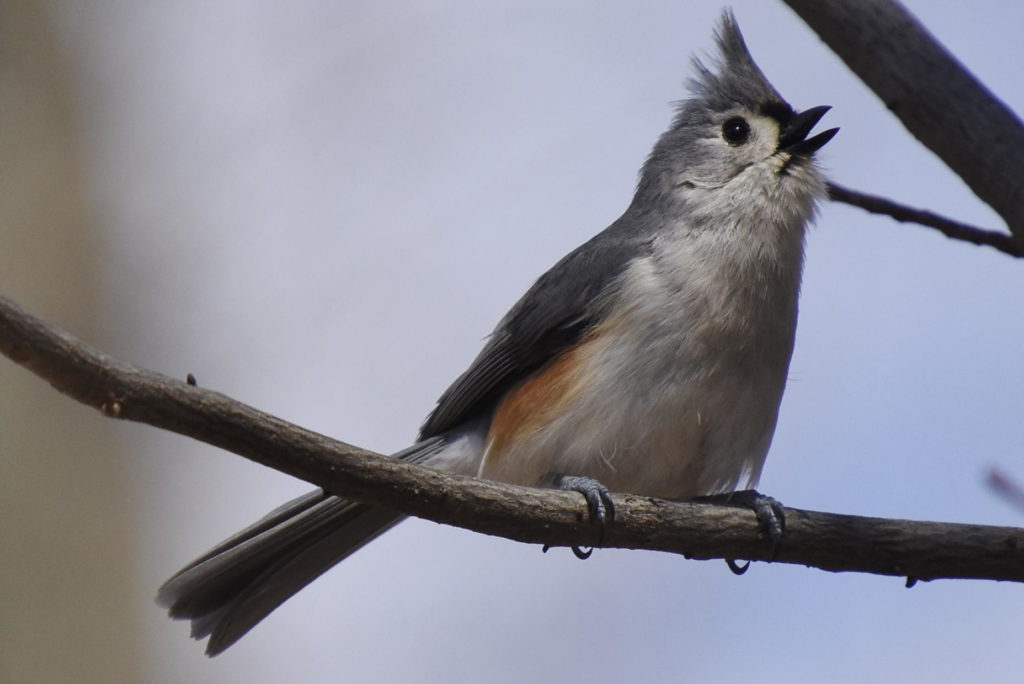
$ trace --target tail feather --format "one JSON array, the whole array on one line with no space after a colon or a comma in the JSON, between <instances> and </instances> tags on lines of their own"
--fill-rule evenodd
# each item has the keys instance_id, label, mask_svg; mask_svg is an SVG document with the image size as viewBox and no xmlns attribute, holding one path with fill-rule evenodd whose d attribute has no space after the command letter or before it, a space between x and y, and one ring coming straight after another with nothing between
<instances>
[{"instance_id":1,"label":"tail feather","mask_svg":"<svg viewBox=\"0 0 1024 684\"><path fill-rule=\"evenodd\" d=\"M191 620L193 638L210 637L206 650L208 655L216 655L230 646L290 597L342 560L406 517L393 511L343 499L318 490L296 499L275 510L253 525L220 544L176 573L159 590L157 600L174 618ZM399 453L396 457L413 462L421 462L444 447L442 440L431 440Z\"/></svg>"}]
</instances>

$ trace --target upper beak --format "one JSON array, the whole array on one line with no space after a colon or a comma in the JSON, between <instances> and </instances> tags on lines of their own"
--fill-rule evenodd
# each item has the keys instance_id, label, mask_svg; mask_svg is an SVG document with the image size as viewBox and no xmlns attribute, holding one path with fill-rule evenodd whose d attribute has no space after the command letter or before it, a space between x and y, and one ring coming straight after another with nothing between
<instances>
[{"instance_id":1,"label":"upper beak","mask_svg":"<svg viewBox=\"0 0 1024 684\"><path fill-rule=\"evenodd\" d=\"M838 128L829 129L810 138L805 137L831 107L827 106L817 106L794 115L781 131L779 142L779 150L784 151L792 155L809 156L826 144L838 132Z\"/></svg>"}]
</instances>

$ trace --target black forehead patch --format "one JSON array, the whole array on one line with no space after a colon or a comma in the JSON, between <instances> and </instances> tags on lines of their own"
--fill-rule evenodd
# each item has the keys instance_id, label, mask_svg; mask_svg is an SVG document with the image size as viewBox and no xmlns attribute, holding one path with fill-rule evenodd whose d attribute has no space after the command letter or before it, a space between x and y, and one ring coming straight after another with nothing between
<instances>
[{"instance_id":1,"label":"black forehead patch","mask_svg":"<svg viewBox=\"0 0 1024 684\"><path fill-rule=\"evenodd\" d=\"M795 113L791 106L786 102L779 100L762 102L759 108L760 113L774 119L781 125L785 125L791 120Z\"/></svg>"}]
</instances>

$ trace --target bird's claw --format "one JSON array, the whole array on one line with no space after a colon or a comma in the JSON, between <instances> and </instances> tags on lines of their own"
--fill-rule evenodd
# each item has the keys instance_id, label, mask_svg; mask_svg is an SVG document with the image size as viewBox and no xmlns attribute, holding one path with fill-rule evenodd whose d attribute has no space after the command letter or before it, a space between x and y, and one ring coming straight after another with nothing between
<instances>
[{"instance_id":1,"label":"bird's claw","mask_svg":"<svg viewBox=\"0 0 1024 684\"><path fill-rule=\"evenodd\" d=\"M772 561L776 557L786 525L785 507L777 500L751 489L724 494L698 497L698 501L744 507L751 509L757 518L760 534L771 543L772 550L771 557ZM727 561L732 571L736 574L742 574L746 571L746 567L737 565L734 561Z\"/></svg>"},{"instance_id":2,"label":"bird's claw","mask_svg":"<svg viewBox=\"0 0 1024 684\"><path fill-rule=\"evenodd\" d=\"M738 564L734 559L727 559L725 560L731 572L735 575L739 576L745 574L750 567L751 562L749 561L742 565Z\"/></svg>"},{"instance_id":3,"label":"bird's claw","mask_svg":"<svg viewBox=\"0 0 1024 684\"><path fill-rule=\"evenodd\" d=\"M598 526L600 535L598 545L600 545L605 526L614 519L615 510L610 491L600 482L592 478L581 476L572 476L560 475L555 478L554 484L556 488L567 491L574 491L582 494L586 502L591 523ZM575 556L582 560L589 558L593 552L593 548L585 549L575 545L570 547Z\"/></svg>"},{"instance_id":4,"label":"bird's claw","mask_svg":"<svg viewBox=\"0 0 1024 684\"><path fill-rule=\"evenodd\" d=\"M763 495L753 490L751 507L754 511L760 527L761 533L773 544L773 559L776 554L785 529L785 508L780 502L772 497Z\"/></svg>"},{"instance_id":5,"label":"bird's claw","mask_svg":"<svg viewBox=\"0 0 1024 684\"><path fill-rule=\"evenodd\" d=\"M615 511L611 493L602 483L592 478L581 476L560 475L556 477L554 484L556 488L567 491L575 491L583 495L586 501L591 522L596 525L603 526L611 522L614 518Z\"/></svg>"},{"instance_id":6,"label":"bird's claw","mask_svg":"<svg viewBox=\"0 0 1024 684\"><path fill-rule=\"evenodd\" d=\"M696 501L728 505L749 508L754 512L758 522L760 534L772 543L773 547L777 547L785 530L785 507L777 500L751 489L722 494L698 497Z\"/></svg>"}]
</instances>

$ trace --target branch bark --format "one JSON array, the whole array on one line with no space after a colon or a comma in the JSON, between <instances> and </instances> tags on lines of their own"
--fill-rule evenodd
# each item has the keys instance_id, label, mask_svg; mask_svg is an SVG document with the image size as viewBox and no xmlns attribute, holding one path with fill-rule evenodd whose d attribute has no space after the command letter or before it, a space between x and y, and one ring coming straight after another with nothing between
<instances>
[{"instance_id":1,"label":"branch bark","mask_svg":"<svg viewBox=\"0 0 1024 684\"><path fill-rule=\"evenodd\" d=\"M1024 127L1018 117L980 82L923 27L900 3L890 0L784 0L884 103L914 136L963 179L978 197L991 206L1006 222L1018 246L1024 246L1024 162Z\"/></svg>"},{"instance_id":2,"label":"branch bark","mask_svg":"<svg viewBox=\"0 0 1024 684\"><path fill-rule=\"evenodd\" d=\"M0 296L0 352L52 384L58 390L108 416L146 423L200 440L343 495L435 521L524 542L560 546L597 546L599 532L588 523L580 497L573 493L508 485L479 479L453 476L428 468L399 462L302 428L213 391L117 361ZM974 525L867 518L791 509L787 509L787 528L775 560L835 571L854 571L907 577L909 582L945 578L967 578L1024 581L1024 529ZM631 495L615 496L617 516L600 540L603 547L656 550L683 554L689 558L771 560L772 549L759 535L753 513L743 508L706 504L673 502Z\"/></svg>"}]
</instances>

